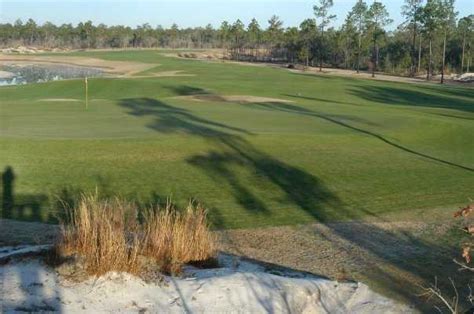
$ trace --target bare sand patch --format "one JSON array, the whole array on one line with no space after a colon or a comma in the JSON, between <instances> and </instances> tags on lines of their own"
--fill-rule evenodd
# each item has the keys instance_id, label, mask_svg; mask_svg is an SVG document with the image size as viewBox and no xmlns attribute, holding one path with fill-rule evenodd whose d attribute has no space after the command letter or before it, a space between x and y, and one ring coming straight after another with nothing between
<instances>
[{"instance_id":1,"label":"bare sand patch","mask_svg":"<svg viewBox=\"0 0 474 314\"><path fill-rule=\"evenodd\" d=\"M195 76L195 74L183 73L185 71L178 70L180 71L168 71L153 73L152 76L155 77L171 77L188 76Z\"/></svg>"},{"instance_id":2,"label":"bare sand patch","mask_svg":"<svg viewBox=\"0 0 474 314\"><path fill-rule=\"evenodd\" d=\"M36 101L47 102L72 102L81 101L80 99L72 98L41 98L43 99L39 99Z\"/></svg>"},{"instance_id":3,"label":"bare sand patch","mask_svg":"<svg viewBox=\"0 0 474 314\"><path fill-rule=\"evenodd\" d=\"M13 47L5 48L0 50L2 53L11 54L31 54L49 52L65 52L70 50L66 48L45 48L39 49L41 48L34 47L16 46L18 47Z\"/></svg>"},{"instance_id":4,"label":"bare sand patch","mask_svg":"<svg viewBox=\"0 0 474 314\"><path fill-rule=\"evenodd\" d=\"M230 55L228 51L224 49L207 49L205 50L200 50L182 51L178 51L170 53L162 53L163 56L171 57L188 59L207 60L217 60L230 59Z\"/></svg>"},{"instance_id":5,"label":"bare sand patch","mask_svg":"<svg viewBox=\"0 0 474 314\"><path fill-rule=\"evenodd\" d=\"M80 99L68 98L43 98L36 101L45 102L77 102L81 101Z\"/></svg>"},{"instance_id":6,"label":"bare sand patch","mask_svg":"<svg viewBox=\"0 0 474 314\"><path fill-rule=\"evenodd\" d=\"M178 99L194 101L199 102L220 102L241 103L291 103L292 101L283 99L264 97L248 95L227 95L205 94L197 94L195 95L191 95L174 97L172 98Z\"/></svg>"},{"instance_id":7,"label":"bare sand patch","mask_svg":"<svg viewBox=\"0 0 474 314\"><path fill-rule=\"evenodd\" d=\"M159 64L152 64L128 61L116 61L85 57L67 56L44 56L22 55L4 55L0 54L0 65L21 65L44 64L57 64L78 66L96 68L100 69L106 73L111 74L120 74L128 76L148 70L157 66Z\"/></svg>"},{"instance_id":8,"label":"bare sand patch","mask_svg":"<svg viewBox=\"0 0 474 314\"><path fill-rule=\"evenodd\" d=\"M194 74L186 73L185 74L183 70L177 70L175 71L167 71L157 72L151 73L147 75L134 75L133 78L147 78L166 77L190 77L197 76Z\"/></svg>"}]
</instances>

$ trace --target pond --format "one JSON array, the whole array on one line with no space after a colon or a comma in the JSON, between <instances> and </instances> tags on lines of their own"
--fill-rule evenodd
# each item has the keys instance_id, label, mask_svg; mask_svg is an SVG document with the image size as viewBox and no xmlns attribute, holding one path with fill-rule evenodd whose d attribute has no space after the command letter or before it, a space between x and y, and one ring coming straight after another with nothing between
<instances>
[{"instance_id":1,"label":"pond","mask_svg":"<svg viewBox=\"0 0 474 314\"><path fill-rule=\"evenodd\" d=\"M15 65L0 65L0 86L13 85L19 85L23 84L36 83L74 78L95 77L103 75L103 71L99 69L76 66L62 65L35 65L31 64L25 65Z\"/></svg>"}]
</instances>

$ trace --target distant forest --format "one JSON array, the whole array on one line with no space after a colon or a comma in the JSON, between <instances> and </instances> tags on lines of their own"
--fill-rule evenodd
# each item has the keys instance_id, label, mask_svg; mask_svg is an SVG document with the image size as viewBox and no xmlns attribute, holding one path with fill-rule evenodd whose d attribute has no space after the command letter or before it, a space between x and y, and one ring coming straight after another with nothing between
<instances>
[{"instance_id":1,"label":"distant forest","mask_svg":"<svg viewBox=\"0 0 474 314\"><path fill-rule=\"evenodd\" d=\"M378 0L369 4L362 0L356 1L352 9L345 18L343 25L337 28L331 25L335 17L330 13L333 0L319 0L313 7L314 18L304 20L298 27L285 27L283 21L277 15L270 18L265 29L254 19L246 26L240 19L233 22L224 21L218 29L211 26L190 28L181 28L176 24L168 28L146 24L136 27L95 25L90 21L76 25L69 24L55 25L49 22L39 25L31 19L25 22L18 20L13 24L8 23L0 24L0 45L4 47L27 46L50 48L92 49L97 48L185 48L199 49L222 48L228 50L230 58L243 61L266 62L282 62L318 66L328 66L347 69L379 71L413 76L422 73L429 78L434 74L469 72L472 68L472 48L474 21L474 14L459 18L454 8L454 0L406 0L401 10L406 20L393 31L386 31L387 26L393 23L383 3Z\"/></svg>"}]
</instances>

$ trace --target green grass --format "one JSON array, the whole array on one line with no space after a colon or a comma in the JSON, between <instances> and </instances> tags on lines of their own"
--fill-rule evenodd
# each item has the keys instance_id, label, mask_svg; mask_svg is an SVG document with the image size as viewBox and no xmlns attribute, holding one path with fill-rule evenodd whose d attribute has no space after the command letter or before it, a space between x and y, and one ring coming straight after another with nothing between
<instances>
[{"instance_id":1,"label":"green grass","mask_svg":"<svg viewBox=\"0 0 474 314\"><path fill-rule=\"evenodd\" d=\"M130 60L160 64L149 72L179 70L196 76L128 79L95 78L89 80L90 108L86 111L82 102L58 102L38 101L47 98L83 98L83 81L73 80L0 88L0 167L12 166L14 172L15 218L47 219L53 210L54 196L63 191L91 191L98 187L104 194L117 194L146 203L171 196L175 202L182 204L192 197L209 207L212 221L217 227L236 228L356 219L396 212L404 213L419 208L450 207L468 202L474 182L474 89L448 86L420 85L298 74L279 69L166 58L156 51L134 51L129 52L83 52L74 54L116 60ZM250 95L287 99L288 103L257 103L195 102L174 97L201 92L228 95Z\"/></svg>"}]
</instances>

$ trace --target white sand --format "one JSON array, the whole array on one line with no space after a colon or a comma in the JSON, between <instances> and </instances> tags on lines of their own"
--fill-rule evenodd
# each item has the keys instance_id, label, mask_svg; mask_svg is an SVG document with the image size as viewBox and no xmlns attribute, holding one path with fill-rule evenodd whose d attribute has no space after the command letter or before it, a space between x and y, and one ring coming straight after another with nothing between
<instances>
[{"instance_id":1,"label":"white sand","mask_svg":"<svg viewBox=\"0 0 474 314\"><path fill-rule=\"evenodd\" d=\"M45 102L76 102L81 101L80 99L68 98L43 98L45 99L40 99L36 101Z\"/></svg>"},{"instance_id":2,"label":"white sand","mask_svg":"<svg viewBox=\"0 0 474 314\"><path fill-rule=\"evenodd\" d=\"M182 278L165 277L163 282L155 283L147 283L140 279L128 274L109 273L97 279L92 278L82 283L69 282L64 279L59 279L55 271L45 266L39 260L27 259L0 266L0 312L7 313L21 311L63 311L69 313L81 312L96 313L112 312L207 313L334 313L410 313L415 311L408 307L394 302L371 291L366 285L355 283L339 283L292 271L277 275L266 272L262 266L233 258L229 256L221 256L220 261L224 268L203 270L189 267Z\"/></svg>"},{"instance_id":3,"label":"white sand","mask_svg":"<svg viewBox=\"0 0 474 314\"><path fill-rule=\"evenodd\" d=\"M171 98L178 99L187 100L199 102L219 102L242 103L293 103L293 101L289 100L274 98L256 96L248 95L227 95L205 94L195 94L197 95L177 96Z\"/></svg>"},{"instance_id":4,"label":"white sand","mask_svg":"<svg viewBox=\"0 0 474 314\"><path fill-rule=\"evenodd\" d=\"M466 82L474 82L474 73L465 73L459 76L454 78L455 81Z\"/></svg>"}]
</instances>

